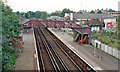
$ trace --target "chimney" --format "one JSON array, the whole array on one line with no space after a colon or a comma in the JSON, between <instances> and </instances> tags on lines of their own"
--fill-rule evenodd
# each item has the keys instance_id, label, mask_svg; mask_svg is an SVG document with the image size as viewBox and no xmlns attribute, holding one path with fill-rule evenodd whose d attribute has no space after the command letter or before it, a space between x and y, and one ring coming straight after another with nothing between
<instances>
[{"instance_id":1,"label":"chimney","mask_svg":"<svg viewBox=\"0 0 120 72\"><path fill-rule=\"evenodd\" d=\"M99 9L96 10L99 11Z\"/></svg>"},{"instance_id":2,"label":"chimney","mask_svg":"<svg viewBox=\"0 0 120 72\"><path fill-rule=\"evenodd\" d=\"M103 7L101 10L103 11Z\"/></svg>"},{"instance_id":3,"label":"chimney","mask_svg":"<svg viewBox=\"0 0 120 72\"><path fill-rule=\"evenodd\" d=\"M106 10L107 11L108 11L107 7Z\"/></svg>"}]
</instances>

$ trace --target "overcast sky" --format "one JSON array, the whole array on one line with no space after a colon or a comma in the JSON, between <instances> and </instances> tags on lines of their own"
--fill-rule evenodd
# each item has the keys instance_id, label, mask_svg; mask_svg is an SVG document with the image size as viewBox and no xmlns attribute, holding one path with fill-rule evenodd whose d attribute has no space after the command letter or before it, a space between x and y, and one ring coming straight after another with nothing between
<instances>
[{"instance_id":1,"label":"overcast sky","mask_svg":"<svg viewBox=\"0 0 120 72\"><path fill-rule=\"evenodd\" d=\"M69 9L74 11L78 11L82 9L83 11L83 9L88 11L98 9L102 9L102 8L104 9L109 8L107 9L111 8L115 10L118 10L118 3L120 0L8 0L8 3L7 4L12 8L14 12L16 11L25 12L30 11L34 11L34 12L38 10L41 11L47 11L48 13L55 12L57 9L57 11L59 10L63 10L65 8L69 8Z\"/></svg>"}]
</instances>

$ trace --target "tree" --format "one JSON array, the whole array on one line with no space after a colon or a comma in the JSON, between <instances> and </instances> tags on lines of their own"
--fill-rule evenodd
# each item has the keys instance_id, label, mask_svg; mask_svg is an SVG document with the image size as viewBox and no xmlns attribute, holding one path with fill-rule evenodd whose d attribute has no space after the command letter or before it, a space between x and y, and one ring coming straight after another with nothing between
<instances>
[{"instance_id":1,"label":"tree","mask_svg":"<svg viewBox=\"0 0 120 72\"><path fill-rule=\"evenodd\" d=\"M25 14L25 18L28 18L26 19L30 18L30 13L28 12L26 13Z\"/></svg>"},{"instance_id":2,"label":"tree","mask_svg":"<svg viewBox=\"0 0 120 72\"><path fill-rule=\"evenodd\" d=\"M58 16L58 14L53 12L52 11L51 16Z\"/></svg>"},{"instance_id":3,"label":"tree","mask_svg":"<svg viewBox=\"0 0 120 72\"><path fill-rule=\"evenodd\" d=\"M50 15L53 16L58 16L62 17L62 13L54 13L54 12Z\"/></svg>"},{"instance_id":4,"label":"tree","mask_svg":"<svg viewBox=\"0 0 120 72\"><path fill-rule=\"evenodd\" d=\"M62 15L64 18L65 13L74 13L72 10L65 8L62 10Z\"/></svg>"},{"instance_id":5,"label":"tree","mask_svg":"<svg viewBox=\"0 0 120 72\"><path fill-rule=\"evenodd\" d=\"M65 13L72 13L74 12L69 9L65 8L65 10L64 8L62 12Z\"/></svg>"},{"instance_id":6,"label":"tree","mask_svg":"<svg viewBox=\"0 0 120 72\"><path fill-rule=\"evenodd\" d=\"M21 12L21 17L24 18L25 18L25 13L23 12Z\"/></svg>"},{"instance_id":7,"label":"tree","mask_svg":"<svg viewBox=\"0 0 120 72\"><path fill-rule=\"evenodd\" d=\"M35 13L32 11L28 11L29 15L30 13L30 18L33 18Z\"/></svg>"},{"instance_id":8,"label":"tree","mask_svg":"<svg viewBox=\"0 0 120 72\"><path fill-rule=\"evenodd\" d=\"M117 12L115 10L109 9L108 12Z\"/></svg>"},{"instance_id":9,"label":"tree","mask_svg":"<svg viewBox=\"0 0 120 72\"><path fill-rule=\"evenodd\" d=\"M15 14L19 17L25 18L25 13L23 12L16 11L18 12L13 12L13 14Z\"/></svg>"},{"instance_id":10,"label":"tree","mask_svg":"<svg viewBox=\"0 0 120 72\"><path fill-rule=\"evenodd\" d=\"M92 9L90 13L95 13Z\"/></svg>"},{"instance_id":11,"label":"tree","mask_svg":"<svg viewBox=\"0 0 120 72\"><path fill-rule=\"evenodd\" d=\"M19 17L21 15L19 11L16 12L16 13L18 16Z\"/></svg>"},{"instance_id":12,"label":"tree","mask_svg":"<svg viewBox=\"0 0 120 72\"><path fill-rule=\"evenodd\" d=\"M37 18L41 18L41 12L40 11L36 11L34 14L34 17Z\"/></svg>"},{"instance_id":13,"label":"tree","mask_svg":"<svg viewBox=\"0 0 120 72\"><path fill-rule=\"evenodd\" d=\"M18 49L14 47L18 46L16 45L21 45L21 41L16 38L17 36L17 27L20 25L17 25L19 22L17 15L13 14L12 10L8 5L4 5L3 1L2 4L0 1L0 5L2 5L2 9L1 7L2 11L2 29L0 29L1 32L2 30L2 38L0 39L4 40L8 40L6 42L2 42L1 44L2 46L2 69L5 70L12 70L15 66L15 62L16 54L18 51ZM11 41L15 40L17 41L13 43L17 44L15 45L17 46L13 45L12 45ZM20 30L18 30L18 36L20 34ZM19 28L21 28L20 26Z\"/></svg>"},{"instance_id":14,"label":"tree","mask_svg":"<svg viewBox=\"0 0 120 72\"><path fill-rule=\"evenodd\" d=\"M117 31L118 41L118 47L120 50L120 16L119 16L117 21L118 23L118 31L117 29L118 33Z\"/></svg>"},{"instance_id":15,"label":"tree","mask_svg":"<svg viewBox=\"0 0 120 72\"><path fill-rule=\"evenodd\" d=\"M96 13L101 14L102 14L102 11L100 10Z\"/></svg>"},{"instance_id":16,"label":"tree","mask_svg":"<svg viewBox=\"0 0 120 72\"><path fill-rule=\"evenodd\" d=\"M41 19L46 20L48 16L47 13L48 12L43 11L45 12L42 12L41 17Z\"/></svg>"},{"instance_id":17,"label":"tree","mask_svg":"<svg viewBox=\"0 0 120 72\"><path fill-rule=\"evenodd\" d=\"M51 16L57 16L64 17L65 13L76 13L76 12L66 8L65 7L62 11L62 13L56 13L54 12L49 15Z\"/></svg>"},{"instance_id":18,"label":"tree","mask_svg":"<svg viewBox=\"0 0 120 72\"><path fill-rule=\"evenodd\" d=\"M82 15L82 12L78 12L76 13L81 13Z\"/></svg>"},{"instance_id":19,"label":"tree","mask_svg":"<svg viewBox=\"0 0 120 72\"><path fill-rule=\"evenodd\" d=\"M118 29L117 30L118 36L118 40L120 40L120 17L117 18L117 22L118 26L117 24Z\"/></svg>"}]
</instances>

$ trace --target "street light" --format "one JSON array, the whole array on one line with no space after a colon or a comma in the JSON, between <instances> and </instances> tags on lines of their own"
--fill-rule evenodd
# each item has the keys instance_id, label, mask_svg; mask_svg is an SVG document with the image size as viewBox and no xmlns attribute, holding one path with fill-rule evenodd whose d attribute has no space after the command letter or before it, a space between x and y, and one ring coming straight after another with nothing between
<instances>
[{"instance_id":1,"label":"street light","mask_svg":"<svg viewBox=\"0 0 120 72\"><path fill-rule=\"evenodd\" d=\"M100 26L99 24L100 30L100 38L99 40L100 42L102 41L101 37L102 39L102 30L103 22L100 21ZM102 56L102 52L101 43L100 44L100 53L99 57L101 60ZM96 56L96 44L95 42L94 49L94 56ZM101 19L102 19L102 18L101 17ZM96 24L96 26L97 26L97 25Z\"/></svg>"},{"instance_id":2,"label":"street light","mask_svg":"<svg viewBox=\"0 0 120 72\"><path fill-rule=\"evenodd\" d=\"M103 22L99 21L102 23L100 26L100 43L101 41L100 46L100 52L99 59L103 58L102 57L102 47L101 46L102 42L102 38L101 40L102 36L102 31ZM101 19L102 19L102 18L101 17Z\"/></svg>"},{"instance_id":3,"label":"street light","mask_svg":"<svg viewBox=\"0 0 120 72\"><path fill-rule=\"evenodd\" d=\"M102 57L102 53L101 42L100 45L100 54L99 59L103 58ZM102 40L101 41L102 30L102 25L100 25L100 43Z\"/></svg>"}]
</instances>

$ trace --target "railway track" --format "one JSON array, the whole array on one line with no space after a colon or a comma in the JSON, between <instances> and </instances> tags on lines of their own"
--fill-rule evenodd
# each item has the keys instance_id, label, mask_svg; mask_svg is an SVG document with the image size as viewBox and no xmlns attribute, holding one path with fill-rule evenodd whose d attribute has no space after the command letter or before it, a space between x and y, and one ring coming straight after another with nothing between
<instances>
[{"instance_id":1,"label":"railway track","mask_svg":"<svg viewBox=\"0 0 120 72\"><path fill-rule=\"evenodd\" d=\"M94 72L94 70L92 69L84 62L76 55L65 45L50 32L47 29L43 28L34 28L34 30L36 41L38 52L39 61L40 69L41 71L45 71L50 70L59 72L62 71L68 72L72 71L76 71L85 72L85 71L90 72Z\"/></svg>"}]
</instances>

